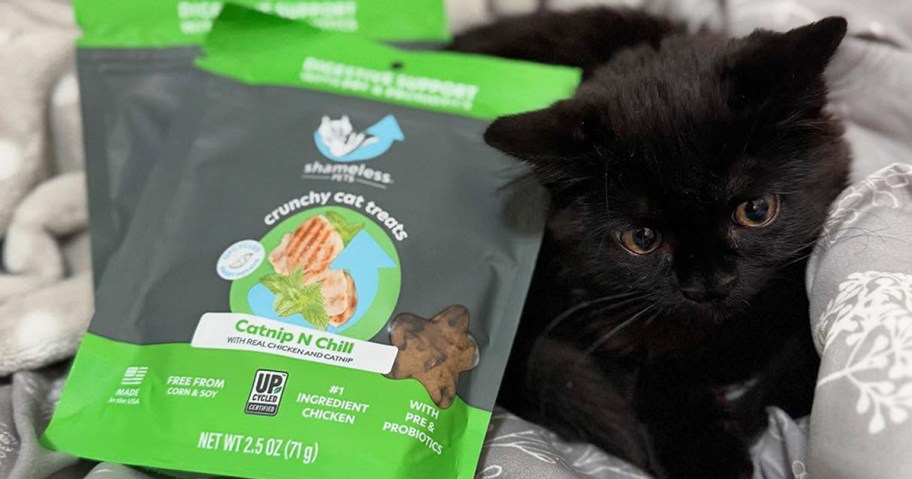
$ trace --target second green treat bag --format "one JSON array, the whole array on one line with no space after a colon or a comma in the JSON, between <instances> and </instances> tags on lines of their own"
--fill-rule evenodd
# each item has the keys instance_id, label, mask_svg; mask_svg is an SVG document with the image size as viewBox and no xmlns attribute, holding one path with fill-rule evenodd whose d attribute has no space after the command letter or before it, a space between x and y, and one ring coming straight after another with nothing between
<instances>
[{"instance_id":1,"label":"second green treat bag","mask_svg":"<svg viewBox=\"0 0 912 479\"><path fill-rule=\"evenodd\" d=\"M91 221L93 272L97 283L109 258L120 245L148 176L155 162L165 135L184 99L183 95L194 79L193 61L199 52L199 46L222 7L222 2L206 0L76 0L74 7L83 34L78 43L77 56L84 130ZM356 32L369 38L403 42L427 42L442 41L448 38L443 0L238 0L234 3L252 5L261 10L333 31Z\"/></svg>"},{"instance_id":2,"label":"second green treat bag","mask_svg":"<svg viewBox=\"0 0 912 479\"><path fill-rule=\"evenodd\" d=\"M165 469L254 478L371 479L473 478L535 263L544 224L546 196L523 165L484 144L483 132L494 117L538 109L571 95L580 78L579 70L443 52L403 52L352 35L329 33L237 6L226 6L204 45L205 56L142 197L122 246L112 258L97 291L96 312L42 443L81 457Z\"/></svg>"}]
</instances>

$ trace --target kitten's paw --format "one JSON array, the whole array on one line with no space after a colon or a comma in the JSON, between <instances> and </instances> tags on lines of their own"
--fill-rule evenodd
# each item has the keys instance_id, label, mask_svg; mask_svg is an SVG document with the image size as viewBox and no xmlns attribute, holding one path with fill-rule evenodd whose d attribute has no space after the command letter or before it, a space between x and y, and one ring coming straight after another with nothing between
<instances>
[{"instance_id":1,"label":"kitten's paw","mask_svg":"<svg viewBox=\"0 0 912 479\"><path fill-rule=\"evenodd\" d=\"M729 411L730 419L727 423L728 430L737 431L739 435L748 438L756 438L769 427L769 416L765 408L762 404L744 402L737 405Z\"/></svg>"},{"instance_id":2,"label":"kitten's paw","mask_svg":"<svg viewBox=\"0 0 912 479\"><path fill-rule=\"evenodd\" d=\"M674 465L668 465L670 470L663 474L656 474L656 477L664 479L753 479L753 467L750 461L732 463L720 458L715 464L707 464L694 468L671 469Z\"/></svg>"},{"instance_id":3,"label":"kitten's paw","mask_svg":"<svg viewBox=\"0 0 912 479\"><path fill-rule=\"evenodd\" d=\"M676 479L751 479L753 476L753 465L748 456L740 457L729 456L727 457L723 455L715 458L704 464L695 468L684 470L681 475L674 474L670 477Z\"/></svg>"},{"instance_id":4,"label":"kitten's paw","mask_svg":"<svg viewBox=\"0 0 912 479\"><path fill-rule=\"evenodd\" d=\"M690 438L679 437L675 443L669 444L661 458L661 468L666 472L663 476L669 479L750 479L753 475L753 465L746 445L740 438L729 434L720 434L717 430L716 434L708 435L693 434Z\"/></svg>"}]
</instances>

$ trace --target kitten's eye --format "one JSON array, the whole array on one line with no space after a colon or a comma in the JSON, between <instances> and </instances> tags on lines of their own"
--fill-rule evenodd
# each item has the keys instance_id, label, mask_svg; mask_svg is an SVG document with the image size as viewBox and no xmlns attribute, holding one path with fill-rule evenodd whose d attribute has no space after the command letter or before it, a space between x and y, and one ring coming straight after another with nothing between
<instances>
[{"instance_id":1,"label":"kitten's eye","mask_svg":"<svg viewBox=\"0 0 912 479\"><path fill-rule=\"evenodd\" d=\"M732 217L733 222L741 226L749 228L756 228L766 226L774 220L778 212L779 204L778 196L769 194L762 197L757 198L741 203L735 210Z\"/></svg>"},{"instance_id":2,"label":"kitten's eye","mask_svg":"<svg viewBox=\"0 0 912 479\"><path fill-rule=\"evenodd\" d=\"M618 238L622 246L629 251L635 254L642 255L648 254L656 250L661 243L661 237L658 232L650 228L640 228L625 231L620 233Z\"/></svg>"}]
</instances>

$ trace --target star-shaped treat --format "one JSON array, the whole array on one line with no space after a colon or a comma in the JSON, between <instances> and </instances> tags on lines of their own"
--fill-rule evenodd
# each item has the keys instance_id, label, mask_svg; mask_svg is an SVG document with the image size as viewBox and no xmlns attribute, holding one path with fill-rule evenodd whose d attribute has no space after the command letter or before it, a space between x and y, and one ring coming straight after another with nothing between
<instances>
[{"instance_id":1,"label":"star-shaped treat","mask_svg":"<svg viewBox=\"0 0 912 479\"><path fill-rule=\"evenodd\" d=\"M392 345L398 347L399 351L391 372L386 376L393 379L415 378L424 385L435 404L441 408L447 409L454 400L459 374L474 368L476 364L477 346L468 331L469 321L469 311L463 306L454 305L447 308L430 319L407 313L400 314L392 321L390 331Z\"/></svg>"}]
</instances>

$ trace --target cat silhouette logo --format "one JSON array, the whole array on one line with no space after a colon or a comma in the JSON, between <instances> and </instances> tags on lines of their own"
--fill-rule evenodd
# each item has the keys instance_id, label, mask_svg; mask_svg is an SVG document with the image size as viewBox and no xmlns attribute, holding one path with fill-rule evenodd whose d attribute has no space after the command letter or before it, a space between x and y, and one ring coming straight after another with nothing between
<instances>
[{"instance_id":1,"label":"cat silhouette logo","mask_svg":"<svg viewBox=\"0 0 912 479\"><path fill-rule=\"evenodd\" d=\"M369 160L379 157L391 149L395 142L404 141L405 137L397 121L393 115L388 115L362 132L355 130L348 116L342 116L339 120L334 120L327 116L323 117L320 126L314 135L317 148L327 158L333 161L344 163Z\"/></svg>"}]
</instances>

